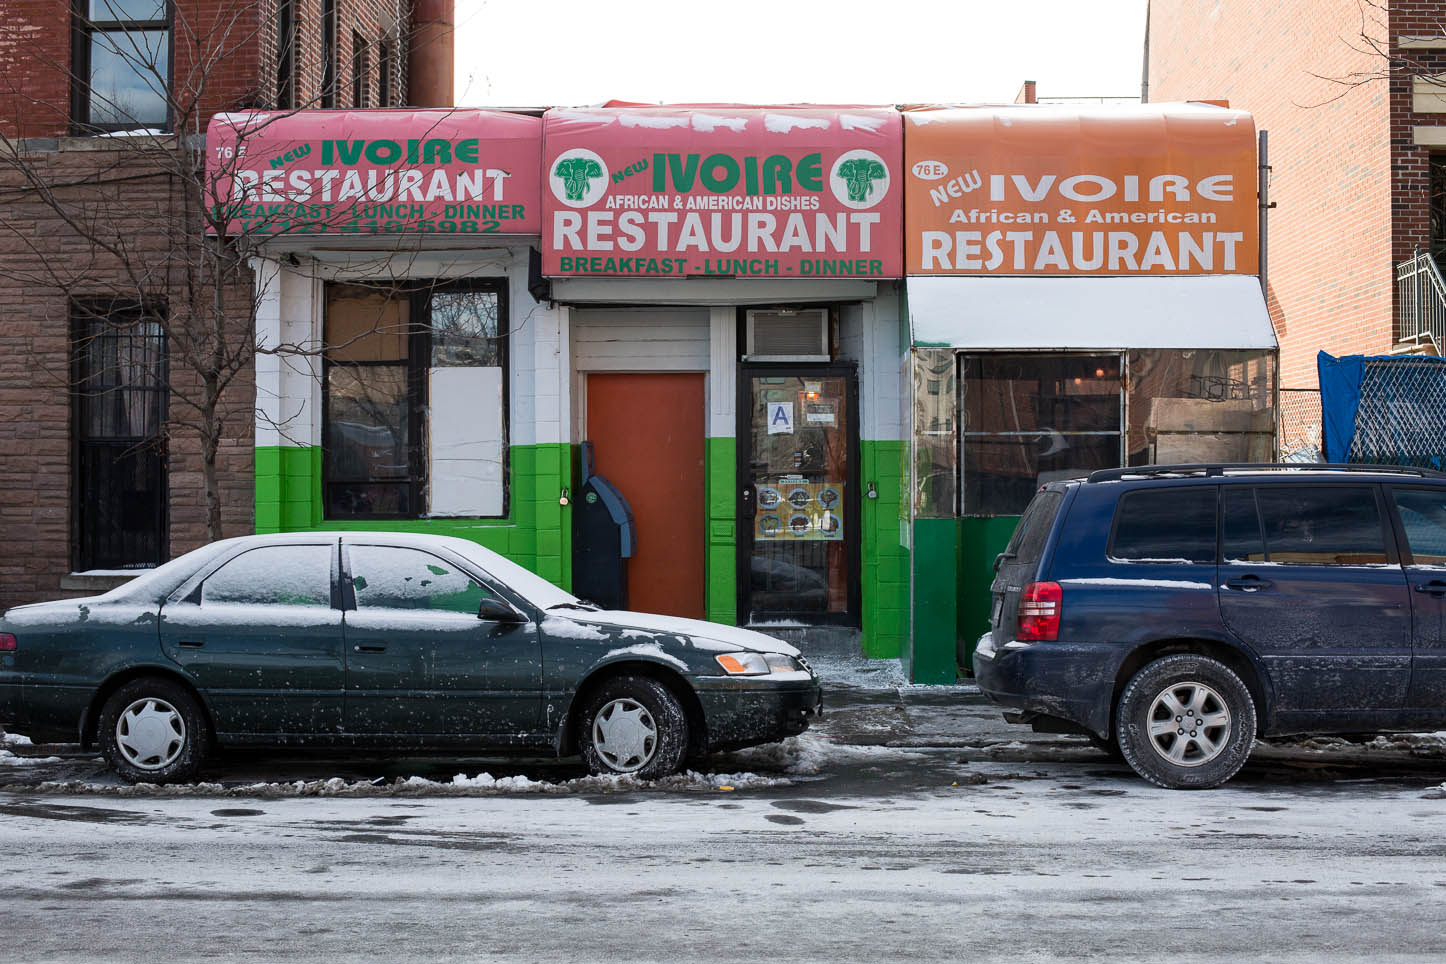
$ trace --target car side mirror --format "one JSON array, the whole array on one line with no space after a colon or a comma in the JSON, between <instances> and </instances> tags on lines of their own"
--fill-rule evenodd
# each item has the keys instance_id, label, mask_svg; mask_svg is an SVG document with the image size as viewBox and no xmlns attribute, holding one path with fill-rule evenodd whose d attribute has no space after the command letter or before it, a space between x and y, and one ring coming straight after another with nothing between
<instances>
[{"instance_id":1,"label":"car side mirror","mask_svg":"<svg viewBox=\"0 0 1446 964\"><path fill-rule=\"evenodd\" d=\"M527 621L524 617L505 602L492 598L486 598L479 604L478 619L503 623L521 623Z\"/></svg>"},{"instance_id":2,"label":"car side mirror","mask_svg":"<svg viewBox=\"0 0 1446 964\"><path fill-rule=\"evenodd\" d=\"M1002 565L1005 559L1005 553L998 553L994 559L992 568L994 572L998 572Z\"/></svg>"}]
</instances>

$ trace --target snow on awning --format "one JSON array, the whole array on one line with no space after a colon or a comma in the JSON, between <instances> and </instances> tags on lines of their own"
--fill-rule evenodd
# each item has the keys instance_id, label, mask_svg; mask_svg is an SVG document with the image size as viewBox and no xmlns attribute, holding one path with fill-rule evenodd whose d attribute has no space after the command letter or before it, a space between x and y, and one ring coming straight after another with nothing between
<instances>
[{"instance_id":1,"label":"snow on awning","mask_svg":"<svg viewBox=\"0 0 1446 964\"><path fill-rule=\"evenodd\" d=\"M916 347L945 347L967 349L1092 349L1163 348L1196 349L1274 349L1278 346L1258 278L1245 275L1175 277L911 277L906 281L911 343Z\"/></svg>"}]
</instances>

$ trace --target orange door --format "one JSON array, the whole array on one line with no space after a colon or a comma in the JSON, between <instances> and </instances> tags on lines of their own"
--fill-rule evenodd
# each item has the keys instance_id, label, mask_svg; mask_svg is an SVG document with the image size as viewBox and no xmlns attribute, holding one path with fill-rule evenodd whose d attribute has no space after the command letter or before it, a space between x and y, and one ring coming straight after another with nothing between
<instances>
[{"instance_id":1,"label":"orange door","mask_svg":"<svg viewBox=\"0 0 1446 964\"><path fill-rule=\"evenodd\" d=\"M695 618L704 616L705 488L705 386L703 374L589 374L586 388L587 438L594 443L595 470L615 484L629 502L636 524L637 548L628 564L629 606L632 610Z\"/></svg>"}]
</instances>

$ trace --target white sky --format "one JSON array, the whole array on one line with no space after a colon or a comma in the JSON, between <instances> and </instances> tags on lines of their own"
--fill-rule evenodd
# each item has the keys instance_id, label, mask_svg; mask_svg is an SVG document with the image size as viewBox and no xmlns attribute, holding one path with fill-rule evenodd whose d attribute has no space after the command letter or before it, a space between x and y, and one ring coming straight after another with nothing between
<instances>
[{"instance_id":1,"label":"white sky","mask_svg":"<svg viewBox=\"0 0 1446 964\"><path fill-rule=\"evenodd\" d=\"M1139 92L1146 0L816 0L621 0L456 0L456 99L463 106L538 106L595 104L611 99L647 102L839 103L1012 102L1023 80L1037 80L1040 96L1137 96Z\"/></svg>"}]
</instances>

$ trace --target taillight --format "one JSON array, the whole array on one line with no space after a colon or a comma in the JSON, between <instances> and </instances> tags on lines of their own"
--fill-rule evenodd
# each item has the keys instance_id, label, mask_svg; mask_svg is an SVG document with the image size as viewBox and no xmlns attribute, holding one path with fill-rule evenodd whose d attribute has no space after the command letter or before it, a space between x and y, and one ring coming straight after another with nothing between
<instances>
[{"instance_id":1,"label":"taillight","mask_svg":"<svg viewBox=\"0 0 1446 964\"><path fill-rule=\"evenodd\" d=\"M18 648L17 638L14 635L6 633L0 633L0 652L15 652Z\"/></svg>"},{"instance_id":2,"label":"taillight","mask_svg":"<svg viewBox=\"0 0 1446 964\"><path fill-rule=\"evenodd\" d=\"M1054 582L1037 582L1029 584L1023 589L1018 601L1018 629L1016 638L1020 641L1057 641L1062 607L1062 591L1060 585Z\"/></svg>"}]
</instances>

